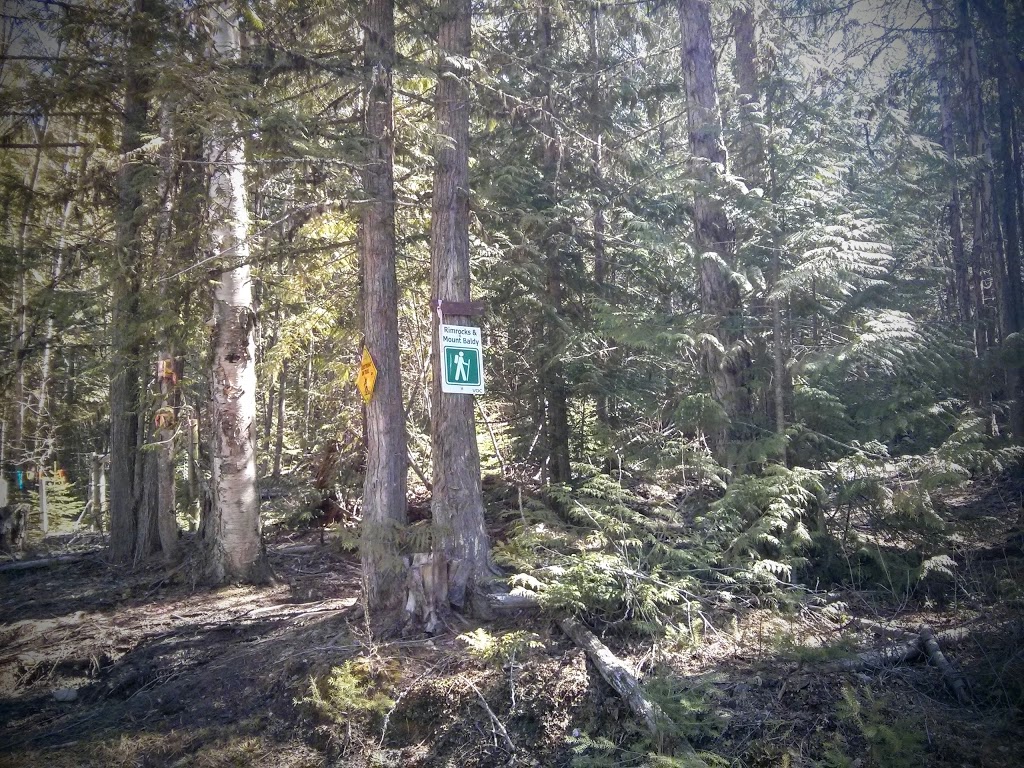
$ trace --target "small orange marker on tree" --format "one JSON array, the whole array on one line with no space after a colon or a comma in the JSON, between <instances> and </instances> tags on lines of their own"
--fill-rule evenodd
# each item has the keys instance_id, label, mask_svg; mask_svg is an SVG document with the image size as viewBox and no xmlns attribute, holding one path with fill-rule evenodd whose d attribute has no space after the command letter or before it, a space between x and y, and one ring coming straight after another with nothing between
<instances>
[{"instance_id":1,"label":"small orange marker on tree","mask_svg":"<svg viewBox=\"0 0 1024 768\"><path fill-rule=\"evenodd\" d=\"M377 369L367 347L364 346L359 370L356 380L356 385L362 396L365 403L369 403L372 398L377 374Z\"/></svg>"}]
</instances>

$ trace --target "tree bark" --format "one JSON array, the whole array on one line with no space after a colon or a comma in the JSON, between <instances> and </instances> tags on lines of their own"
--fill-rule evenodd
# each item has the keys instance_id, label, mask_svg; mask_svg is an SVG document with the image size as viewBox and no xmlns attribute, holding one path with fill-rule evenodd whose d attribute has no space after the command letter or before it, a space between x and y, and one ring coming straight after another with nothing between
<instances>
[{"instance_id":1,"label":"tree bark","mask_svg":"<svg viewBox=\"0 0 1024 768\"><path fill-rule=\"evenodd\" d=\"M174 403L177 386L177 376L173 353L166 351L158 356L157 385L159 389L159 407L156 413L154 436L155 442L156 506L154 511L157 523L159 545L166 563L174 562L178 553L178 530L176 514L176 498L174 458L178 427L177 410Z\"/></svg>"},{"instance_id":2,"label":"tree bark","mask_svg":"<svg viewBox=\"0 0 1024 768\"><path fill-rule=\"evenodd\" d=\"M213 295L213 342L211 435L211 481L213 501L209 517L203 524L206 547L204 569L206 579L214 584L235 581L261 581L268 575L261 534L255 458L256 422L255 315L250 271L248 233L249 224L244 182L245 157L234 119L214 127L207 151L210 165L211 243L220 271ZM224 2L213 9L213 52L227 63L239 59L240 37L233 5Z\"/></svg>"},{"instance_id":3,"label":"tree bark","mask_svg":"<svg viewBox=\"0 0 1024 768\"><path fill-rule=\"evenodd\" d=\"M736 53L736 78L739 90L739 104L741 128L741 142L738 154L738 169L750 187L772 186L771 203L775 203L774 179L769 179L769 165L765 138L759 125L762 121L758 114L762 109L762 94L758 60L756 20L756 2L748 0L733 10L732 16ZM786 439L786 414L787 366L788 354L782 307L783 298L770 291L769 300L772 328L773 365L772 402L776 436L780 446L778 459L784 464L787 460ZM771 277L773 284L777 284L781 271L778 237L774 237L771 264Z\"/></svg>"},{"instance_id":4,"label":"tree bark","mask_svg":"<svg viewBox=\"0 0 1024 768\"><path fill-rule=\"evenodd\" d=\"M1001 37L997 70L1000 131L1000 163L1002 175L1002 225L1005 259L1005 271L1000 275L1004 299L1003 338L1021 331L1024 323L1024 308L1022 304L1022 285L1020 232L1018 216L1017 169L1020 162L1014 135L1015 107L1010 73L1017 62L1006 46L1007 24L1006 0L992 0L994 15L993 34ZM1011 403L1010 429L1017 443L1024 443L1024 370L1018 363L1011 363L1007 369L1007 381Z\"/></svg>"},{"instance_id":5,"label":"tree bark","mask_svg":"<svg viewBox=\"0 0 1024 768\"><path fill-rule=\"evenodd\" d=\"M103 457L97 453L92 453L91 458L90 485L89 492L91 508L92 526L98 532L103 532L103 509L104 501L101 493L103 469L102 470Z\"/></svg>"},{"instance_id":6,"label":"tree bark","mask_svg":"<svg viewBox=\"0 0 1024 768\"><path fill-rule=\"evenodd\" d=\"M470 300L469 225L469 93L466 81L471 71L467 61L471 54L471 0L444 0L440 7L438 76L435 107L438 138L435 148L435 169L431 219L431 293L436 300L465 302ZM478 592L490 569L489 539L485 528L479 458L474 419L473 395L441 393L441 374L437 313L432 317L431 385L432 505L435 557L448 564L447 601L459 610L468 606ZM466 324L466 317L444 315L446 324Z\"/></svg>"},{"instance_id":7,"label":"tree bark","mask_svg":"<svg viewBox=\"0 0 1024 768\"><path fill-rule=\"evenodd\" d=\"M747 382L751 361L743 327L743 307L739 286L733 278L735 230L724 209L710 194L697 193L694 203L694 240L700 263L700 284L702 308L718 340L718 345L706 344L702 358L703 367L711 382L712 395L724 410L729 423L711 434L711 443L719 461L727 466L734 463L733 445L746 438L750 415L750 403ZM696 177L707 186L714 186L728 167L716 84L709 1L705 0L679 0L682 60L689 143Z\"/></svg>"},{"instance_id":8,"label":"tree bark","mask_svg":"<svg viewBox=\"0 0 1024 768\"><path fill-rule=\"evenodd\" d=\"M546 405L545 422L546 463L550 482L563 484L571 479L568 389L562 356L567 344L561 320L563 306L563 274L562 255L559 245L559 224L552 221L547 223L542 238L546 278L546 293L544 346L547 359L541 362L541 384ZM554 117L554 96L551 69L553 50L553 34L549 0L540 0L538 12L537 44L543 91L540 122L541 160L549 215L553 215L558 202L562 147Z\"/></svg>"},{"instance_id":9,"label":"tree bark","mask_svg":"<svg viewBox=\"0 0 1024 768\"><path fill-rule=\"evenodd\" d=\"M974 174L972 196L973 240L970 258L972 291L974 304L974 329L976 353L980 356L992 346L995 329L991 307L986 303L985 275L995 273L1001 260L995 252L997 235L993 227L996 220L993 200L992 157L990 142L985 122L983 97L977 47L968 0L958 0L958 29L965 110L965 121L969 148L977 164ZM991 392L984 392L982 397L988 397Z\"/></svg>"},{"instance_id":10,"label":"tree bark","mask_svg":"<svg viewBox=\"0 0 1024 768\"><path fill-rule=\"evenodd\" d=\"M286 411L286 390L288 366L288 361L283 361L278 377L278 384L277 388L278 396L276 412L275 439L272 475L273 479L277 480L281 477Z\"/></svg>"},{"instance_id":11,"label":"tree bark","mask_svg":"<svg viewBox=\"0 0 1024 768\"><path fill-rule=\"evenodd\" d=\"M399 340L395 226L393 94L393 70L395 55L394 0L369 0L365 19L365 65L368 77L365 114L365 136L367 155L363 180L367 198L361 220L365 344L377 367L375 391L365 409L367 458L363 494L363 520L360 547L365 603L372 632L384 637L396 634L405 625L405 567L399 547L402 530L407 521L407 440L402 396Z\"/></svg>"},{"instance_id":12,"label":"tree bark","mask_svg":"<svg viewBox=\"0 0 1024 768\"><path fill-rule=\"evenodd\" d=\"M936 32L934 39L934 46L936 61L939 68L938 87L941 141L951 177L949 202L946 208L951 250L951 263L953 274L953 294L960 322L966 326L972 322L972 310L968 276L968 265L963 236L963 209L960 191L959 169L957 160L954 112L950 79L951 66L948 60L949 42ZM937 29L943 27L945 23L937 6L927 3L933 27Z\"/></svg>"},{"instance_id":13,"label":"tree bark","mask_svg":"<svg viewBox=\"0 0 1024 768\"><path fill-rule=\"evenodd\" d=\"M142 489L138 483L141 465L140 415L143 386L143 352L139 328L142 251L139 241L141 226L138 214L144 202L142 188L146 170L143 164L123 161L118 173L117 270L113 284L111 319L111 346L110 531L110 557L115 563L126 564L134 561ZM129 28L121 157L141 147L148 122L150 79L143 64L151 53L154 42L151 20L151 0L136 0Z\"/></svg>"},{"instance_id":14,"label":"tree bark","mask_svg":"<svg viewBox=\"0 0 1024 768\"><path fill-rule=\"evenodd\" d=\"M599 1L591 1L589 11L590 62L592 82L591 91L590 116L592 120L591 138L591 177L592 191L595 196L593 211L594 282L598 298L605 301L611 301L609 288L610 268L607 246L607 210L603 151L604 147L604 133L602 127L607 117L601 98L601 40L600 36L602 5ZM599 424L611 430L616 429L615 401L606 391L607 385L602 380L614 378L618 355L614 350L617 345L613 339L604 337L603 346L610 351L607 356L593 363L602 369L594 394L596 417Z\"/></svg>"}]
</instances>

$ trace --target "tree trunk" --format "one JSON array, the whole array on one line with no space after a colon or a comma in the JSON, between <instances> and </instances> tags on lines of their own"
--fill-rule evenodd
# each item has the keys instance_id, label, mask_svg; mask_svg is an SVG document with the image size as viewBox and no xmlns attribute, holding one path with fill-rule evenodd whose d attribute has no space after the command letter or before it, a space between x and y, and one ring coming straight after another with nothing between
<instances>
[{"instance_id":1,"label":"tree trunk","mask_svg":"<svg viewBox=\"0 0 1024 768\"><path fill-rule=\"evenodd\" d=\"M367 153L364 179L367 201L362 213L362 250L365 344L377 368L375 391L365 410L367 458L363 497L363 527L360 547L365 601L371 630L378 636L395 635L405 623L405 567L399 547L402 530L406 523L407 445L401 382L398 317L398 289L396 273L395 206L393 167L394 145L393 109L394 21L394 0L370 0L366 11L365 62L370 79L366 97L365 126Z\"/></svg>"},{"instance_id":2,"label":"tree trunk","mask_svg":"<svg viewBox=\"0 0 1024 768\"><path fill-rule=\"evenodd\" d=\"M305 376L305 395L303 425L302 433L303 437L303 448L306 449L310 436L310 425L312 405L312 395L314 384L314 370L313 366L315 343L315 338L311 335L308 343L308 347Z\"/></svg>"},{"instance_id":3,"label":"tree trunk","mask_svg":"<svg viewBox=\"0 0 1024 768\"><path fill-rule=\"evenodd\" d=\"M94 530L103 533L103 507L104 501L101 493L103 472L102 467L103 456L94 452L91 456L90 487L90 497L92 524Z\"/></svg>"},{"instance_id":4,"label":"tree trunk","mask_svg":"<svg viewBox=\"0 0 1024 768\"><path fill-rule=\"evenodd\" d=\"M37 413L36 436L36 452L44 464L52 452L51 441L48 440L48 433L52 434L52 421L47 414L50 384L52 351L55 326L53 313L49 313L46 321L40 365L39 382L36 392L36 409ZM57 245L54 253L51 272L51 285L56 289L61 281L64 269L64 252L66 244L68 224L76 202L76 197L69 197L63 207L58 228L59 233ZM65 161L63 172L66 178L73 178L72 162L77 151ZM76 179L80 180L85 174L88 156L83 154L81 166L77 171ZM76 183L76 194L81 187ZM77 128L73 135L77 136Z\"/></svg>"},{"instance_id":5,"label":"tree trunk","mask_svg":"<svg viewBox=\"0 0 1024 768\"><path fill-rule=\"evenodd\" d=\"M608 270L606 240L607 229L603 159L603 137L602 124L606 117L601 106L601 93L600 24L602 7L599 2L591 1L589 9L589 40L591 76L593 80L591 86L590 117L593 122L591 133L591 184L595 199L593 210L594 279L597 296L604 300L608 300L607 282ZM612 420L609 408L611 403L603 381L599 381L594 393L597 422L607 428L612 428ZM606 358L594 364L603 366L605 375L610 371L611 361ZM603 342L607 348L614 348L614 341L606 338Z\"/></svg>"},{"instance_id":6,"label":"tree trunk","mask_svg":"<svg viewBox=\"0 0 1024 768\"><path fill-rule=\"evenodd\" d=\"M49 511L47 495L47 488L46 469L45 465L41 465L38 473L39 485L38 497L40 513L40 527L42 535L45 536L49 533Z\"/></svg>"},{"instance_id":7,"label":"tree trunk","mask_svg":"<svg viewBox=\"0 0 1024 768\"><path fill-rule=\"evenodd\" d=\"M26 365L28 359L29 337L29 318L28 277L33 268L28 261L28 235L34 212L43 154L43 147L48 133L49 121L45 116L42 124L37 130L38 144L31 167L25 174L25 188L27 193L23 205L17 237L16 254L18 280L14 300L14 322L12 332L12 353L14 364L13 400L15 411L11 450L13 462L27 467L30 456L27 434L28 430L27 421L29 410Z\"/></svg>"},{"instance_id":8,"label":"tree trunk","mask_svg":"<svg viewBox=\"0 0 1024 768\"><path fill-rule=\"evenodd\" d=\"M1004 36L1003 44L998 46L1000 54L997 65L1000 131L1000 162L1002 174L1002 227L1005 257L1005 270L1000 276L1004 298L1003 338L1021 331L1024 323L1024 308L1022 304L1022 286L1020 233L1018 216L1017 181L1017 169L1021 158L1015 154L1014 119L1015 107L1011 81L1011 70L1018 63L1006 49L1007 12L1005 0L994 0L992 7L994 11L994 34ZM1016 443L1024 443L1024 370L1019 364L1011 363L1007 370L1008 395L1011 399L1011 414L1010 429Z\"/></svg>"},{"instance_id":9,"label":"tree trunk","mask_svg":"<svg viewBox=\"0 0 1024 768\"><path fill-rule=\"evenodd\" d=\"M212 251L222 265L213 296L214 334L213 344L211 434L211 487L213 498L209 519L202 524L206 540L205 575L212 584L233 581L262 581L268 574L261 533L255 459L256 419L255 315L249 261L248 229L249 223L244 182L245 157L234 119L214 128L209 144ZM226 63L239 59L240 37L233 5L222 3L213 12L214 52Z\"/></svg>"},{"instance_id":10,"label":"tree trunk","mask_svg":"<svg viewBox=\"0 0 1024 768\"><path fill-rule=\"evenodd\" d=\"M463 63L471 54L471 0L444 0L440 8L438 79L434 105L438 134L431 219L431 289L434 300L466 302L470 300L468 155L469 151L469 96L467 82L472 70ZM435 557L448 564L447 601L461 609L477 594L490 568L489 540L485 527L478 451L474 418L473 395L442 393L437 313L432 318L431 384L433 513ZM467 324L464 317L445 315L446 324Z\"/></svg>"},{"instance_id":11,"label":"tree trunk","mask_svg":"<svg viewBox=\"0 0 1024 768\"><path fill-rule=\"evenodd\" d=\"M142 188L147 170L143 164L124 161L118 172L117 271L114 278L111 317L111 336L110 541L110 557L115 563L126 564L134 561L141 489L137 481L141 465L140 416L144 362L139 330L142 256L140 241L140 221L137 215L144 202ZM128 35L128 59L126 69L123 130L121 145L122 158L142 146L143 136L147 129L150 82L146 67L141 65L152 51L153 33L150 15L150 0L135 0Z\"/></svg>"},{"instance_id":12,"label":"tree trunk","mask_svg":"<svg viewBox=\"0 0 1024 768\"><path fill-rule=\"evenodd\" d=\"M992 308L986 305L985 280L986 273L992 274L998 260L994 251L996 238L993 226L994 219L991 147L985 123L982 87L976 42L968 0L958 2L958 25L968 146L977 163L974 175L972 195L973 240L970 262L975 324L974 329L976 353L980 356L991 346L994 329ZM982 397L987 397L991 394L986 390Z\"/></svg>"},{"instance_id":13,"label":"tree trunk","mask_svg":"<svg viewBox=\"0 0 1024 768\"><path fill-rule=\"evenodd\" d=\"M951 176L950 189L950 200L947 207L947 219L950 241L954 299L960 322L966 326L972 322L971 301L968 276L968 266L963 234L963 216L960 190L959 167L956 150L955 122L950 79L949 42L936 32L934 39L935 58L939 67L938 85L941 142ZM929 3L928 8L934 29L940 29L945 23L937 7Z\"/></svg>"},{"instance_id":14,"label":"tree trunk","mask_svg":"<svg viewBox=\"0 0 1024 768\"><path fill-rule=\"evenodd\" d=\"M545 428L548 478L552 483L563 483L571 480L568 388L562 359L567 341L561 321L563 299L563 268L559 237L560 226L554 221L548 221L542 236L546 275L546 293L544 347L547 359L541 362L541 380L546 406ZM555 101L550 71L552 61L553 37L551 11L548 0L540 0L538 12L537 42L539 63L542 74L544 92L540 118L541 160L549 214L554 216L559 196L558 184L562 157L562 147L554 117Z\"/></svg>"},{"instance_id":15,"label":"tree trunk","mask_svg":"<svg viewBox=\"0 0 1024 768\"><path fill-rule=\"evenodd\" d=\"M705 345L702 362L711 383L712 395L722 407L729 422L710 436L713 448L720 462L727 465L734 464L733 444L746 439L750 417L750 403L747 382L751 362L743 327L743 308L739 286L733 278L735 231L722 205L709 194L697 193L694 203L694 239L700 262L700 283L702 307L724 352L709 344ZM708 0L679 0L682 62L690 150L693 158L695 176L706 185L714 186L726 171L727 163L715 76L715 59L712 44L710 6Z\"/></svg>"},{"instance_id":16,"label":"tree trunk","mask_svg":"<svg viewBox=\"0 0 1024 768\"><path fill-rule=\"evenodd\" d=\"M159 407L156 413L154 436L155 444L155 513L157 521L159 544L166 562L172 562L177 558L178 544L178 529L176 515L175 467L174 462L176 437L178 432L177 411L175 404L177 381L173 352L163 352L158 356L157 381L160 396Z\"/></svg>"},{"instance_id":17,"label":"tree trunk","mask_svg":"<svg viewBox=\"0 0 1024 768\"><path fill-rule=\"evenodd\" d=\"M764 120L759 114L762 110L762 97L758 58L755 1L749 0L733 10L732 16L736 53L736 78L739 89L739 103L741 127L741 136L737 162L739 172L747 181L748 186L765 188L766 184L771 185L767 149L764 136L759 124ZM776 436L780 446L778 460L786 464L786 412L787 366L788 355L782 306L783 297L769 291L769 299L772 327L773 367L772 402ZM771 278L774 285L779 280L781 269L778 242L774 242L771 261ZM776 203L773 193L769 199Z\"/></svg>"},{"instance_id":18,"label":"tree trunk","mask_svg":"<svg viewBox=\"0 0 1024 768\"><path fill-rule=\"evenodd\" d=\"M276 429L272 476L274 480L278 480L281 475L283 450L284 450L284 434L286 414L286 390L288 366L287 361L283 361L279 372L277 389L278 393L276 421Z\"/></svg>"}]
</instances>

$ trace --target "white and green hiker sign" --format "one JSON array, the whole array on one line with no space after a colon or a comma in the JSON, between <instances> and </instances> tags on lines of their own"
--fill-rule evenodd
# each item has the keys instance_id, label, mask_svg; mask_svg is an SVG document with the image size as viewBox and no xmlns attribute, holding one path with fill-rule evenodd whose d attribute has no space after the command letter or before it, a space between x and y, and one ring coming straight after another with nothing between
<instances>
[{"instance_id":1,"label":"white and green hiker sign","mask_svg":"<svg viewBox=\"0 0 1024 768\"><path fill-rule=\"evenodd\" d=\"M479 327L447 325L441 324L439 328L440 349L442 372L441 388L443 393L474 394L484 394L481 333Z\"/></svg>"}]
</instances>

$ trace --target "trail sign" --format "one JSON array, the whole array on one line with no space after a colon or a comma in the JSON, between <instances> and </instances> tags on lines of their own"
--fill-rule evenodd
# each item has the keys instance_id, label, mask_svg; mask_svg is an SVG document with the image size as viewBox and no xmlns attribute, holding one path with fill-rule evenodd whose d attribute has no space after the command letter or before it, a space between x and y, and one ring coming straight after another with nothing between
<instances>
[{"instance_id":1,"label":"trail sign","mask_svg":"<svg viewBox=\"0 0 1024 768\"><path fill-rule=\"evenodd\" d=\"M441 324L439 328L440 363L442 368L441 389L443 393L466 394L484 394L481 333L479 327L448 325Z\"/></svg>"},{"instance_id":2,"label":"trail sign","mask_svg":"<svg viewBox=\"0 0 1024 768\"><path fill-rule=\"evenodd\" d=\"M372 398L377 374L377 370L368 349L364 346L359 370L356 379L356 385L362 396L365 403L369 403Z\"/></svg>"}]
</instances>

